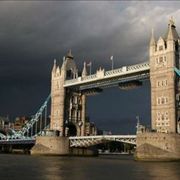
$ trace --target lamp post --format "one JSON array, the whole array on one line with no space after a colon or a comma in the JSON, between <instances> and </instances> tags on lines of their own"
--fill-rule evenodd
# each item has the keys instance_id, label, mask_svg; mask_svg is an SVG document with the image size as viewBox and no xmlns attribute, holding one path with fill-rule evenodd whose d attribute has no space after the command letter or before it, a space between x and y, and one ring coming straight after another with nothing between
<instances>
[{"instance_id":1,"label":"lamp post","mask_svg":"<svg viewBox=\"0 0 180 180\"><path fill-rule=\"evenodd\" d=\"M80 121L78 123L79 128L80 132L79 130L80 133L80 137L81 135L81 127L83 123L84 122Z\"/></svg>"},{"instance_id":2,"label":"lamp post","mask_svg":"<svg viewBox=\"0 0 180 180\"><path fill-rule=\"evenodd\" d=\"M67 135L68 137L68 120L66 118L65 125L65 133L64 131L66 137Z\"/></svg>"}]
</instances>

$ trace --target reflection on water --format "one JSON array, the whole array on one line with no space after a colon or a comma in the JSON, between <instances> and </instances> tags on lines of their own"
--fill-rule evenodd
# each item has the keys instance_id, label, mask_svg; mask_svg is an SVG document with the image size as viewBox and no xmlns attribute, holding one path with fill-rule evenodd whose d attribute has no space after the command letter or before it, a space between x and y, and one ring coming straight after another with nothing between
<instances>
[{"instance_id":1,"label":"reflection on water","mask_svg":"<svg viewBox=\"0 0 180 180\"><path fill-rule=\"evenodd\" d=\"M147 172L149 179L156 180L174 180L179 180L180 178L180 173L178 169L179 166L180 168L180 162L151 162L147 162L145 163L141 163L140 167L142 172Z\"/></svg>"},{"instance_id":2,"label":"reflection on water","mask_svg":"<svg viewBox=\"0 0 180 180\"><path fill-rule=\"evenodd\" d=\"M0 180L18 180L22 179L29 180L102 180L114 179L131 180L160 180L180 180L180 172L178 168L180 167L180 162L138 162L134 161L132 156L120 155L122 156L111 156L89 157L66 157L50 156L46 157L40 156L16 155L6 154L0 154L0 158L1 162L0 167Z\"/></svg>"}]
</instances>

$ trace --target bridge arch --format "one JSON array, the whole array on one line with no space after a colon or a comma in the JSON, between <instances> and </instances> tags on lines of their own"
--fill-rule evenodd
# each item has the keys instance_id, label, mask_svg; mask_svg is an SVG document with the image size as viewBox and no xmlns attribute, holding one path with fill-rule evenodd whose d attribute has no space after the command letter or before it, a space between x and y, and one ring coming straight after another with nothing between
<instances>
[{"instance_id":1,"label":"bridge arch","mask_svg":"<svg viewBox=\"0 0 180 180\"><path fill-rule=\"evenodd\" d=\"M65 131L67 132L65 132L66 136L77 136L77 128L75 124L71 122L69 122L66 126L66 127Z\"/></svg>"}]
</instances>

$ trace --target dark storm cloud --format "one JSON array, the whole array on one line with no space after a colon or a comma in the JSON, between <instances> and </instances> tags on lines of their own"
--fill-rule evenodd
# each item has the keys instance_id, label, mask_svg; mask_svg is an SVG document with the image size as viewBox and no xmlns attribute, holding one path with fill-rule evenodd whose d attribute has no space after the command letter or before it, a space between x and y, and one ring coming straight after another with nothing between
<instances>
[{"instance_id":1,"label":"dark storm cloud","mask_svg":"<svg viewBox=\"0 0 180 180\"><path fill-rule=\"evenodd\" d=\"M33 114L50 91L50 73L54 57L61 63L64 56L70 47L81 70L83 61L93 61L93 71L100 66L110 69L111 65L110 56L114 56L115 67L147 61L148 59L148 46L151 28L154 27L157 38L161 33L165 34L168 18L174 15L178 29L180 26L180 21L178 21L180 2L102 2L66 1L55 1L45 2L35 1L31 2L15 1L2 1L0 4L0 77L1 89L0 98L1 102L0 107L0 114L8 114L12 115ZM134 111L138 112L137 108L142 109L141 105L136 106L134 101L131 105L137 107ZM94 101L89 101L90 110ZM124 94L124 102L129 95ZM94 113L99 117L101 113ZM100 102L105 97L102 96ZM147 102L142 100L142 104ZM147 92L143 93L147 96ZM111 99L107 100L111 103ZM90 114L93 114L91 110Z\"/></svg>"}]
</instances>

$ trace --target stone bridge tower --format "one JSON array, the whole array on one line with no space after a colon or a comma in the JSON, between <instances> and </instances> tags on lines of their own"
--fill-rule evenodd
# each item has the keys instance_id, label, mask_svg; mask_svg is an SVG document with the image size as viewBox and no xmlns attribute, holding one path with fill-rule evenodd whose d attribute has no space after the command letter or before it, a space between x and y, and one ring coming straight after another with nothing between
<instances>
[{"instance_id":1,"label":"stone bridge tower","mask_svg":"<svg viewBox=\"0 0 180 180\"><path fill-rule=\"evenodd\" d=\"M179 78L176 74L175 71L179 72L175 67L179 69L179 37L174 22L171 18L168 25L168 31L164 38L160 37L158 41L156 41L152 31L152 36L150 42L150 72L151 94L151 115L152 129L155 131L145 131L137 134L136 143L136 150L135 157L137 160L150 161L169 161L180 160L180 134L178 126L179 126L180 112L179 96L180 94Z\"/></svg>"},{"instance_id":2,"label":"stone bridge tower","mask_svg":"<svg viewBox=\"0 0 180 180\"><path fill-rule=\"evenodd\" d=\"M65 80L74 79L74 78L78 78L78 71L75 63L74 58L71 53L71 51L69 51L67 55L63 61L61 68L56 64L56 61L54 61L54 65L52 70L51 81L51 118L50 129L60 131L60 135L63 136L72 136L77 135L79 136L84 135L85 130L86 104L86 97L77 89L64 88L64 86ZM86 70L84 67L83 71L82 76L86 76Z\"/></svg>"},{"instance_id":3,"label":"stone bridge tower","mask_svg":"<svg viewBox=\"0 0 180 180\"><path fill-rule=\"evenodd\" d=\"M164 38L160 37L158 41L156 41L152 31L152 36L150 42L150 71L151 93L151 113L152 129L157 130L157 132L176 133L177 131L177 126L179 118L179 109L176 96L179 94L178 79L174 71L174 67L179 68L179 47L178 43L179 41L179 37L174 22L171 18L169 21L167 33Z\"/></svg>"},{"instance_id":4,"label":"stone bridge tower","mask_svg":"<svg viewBox=\"0 0 180 180\"><path fill-rule=\"evenodd\" d=\"M76 65L73 59L73 57L71 53L71 51L69 51L67 55L63 60L63 64L62 64L61 68L56 64L56 60L54 61L54 65L52 70L51 81L51 118L50 129L52 130L56 130L60 131L62 137L63 136L65 135L65 117L67 110L66 112L65 105L67 100L66 93L67 93L65 88L63 87L65 79L70 79L75 78L76 75L77 77L77 70Z\"/></svg>"}]
</instances>

